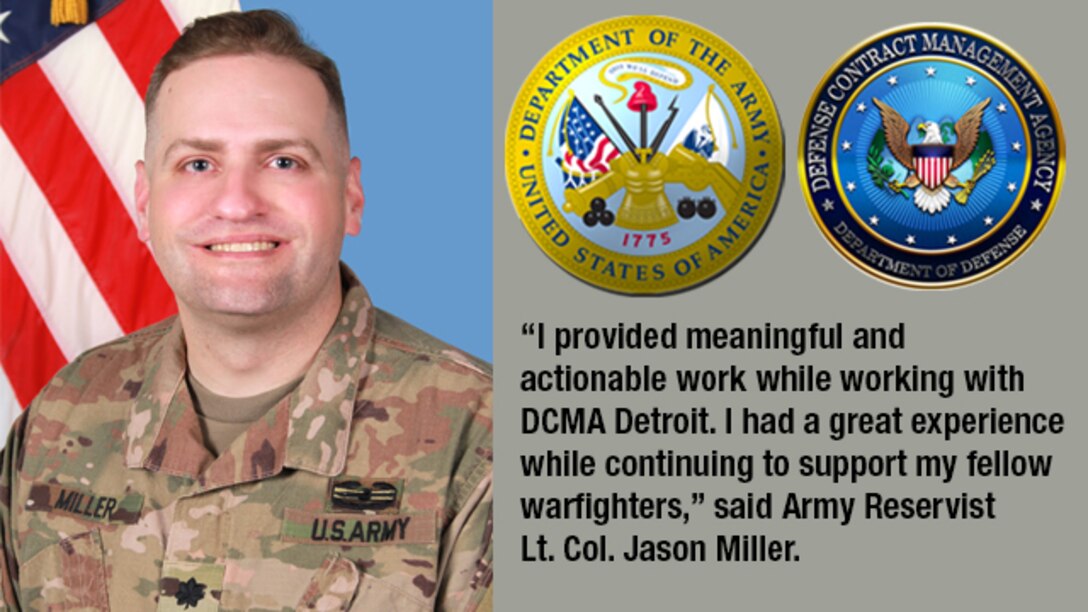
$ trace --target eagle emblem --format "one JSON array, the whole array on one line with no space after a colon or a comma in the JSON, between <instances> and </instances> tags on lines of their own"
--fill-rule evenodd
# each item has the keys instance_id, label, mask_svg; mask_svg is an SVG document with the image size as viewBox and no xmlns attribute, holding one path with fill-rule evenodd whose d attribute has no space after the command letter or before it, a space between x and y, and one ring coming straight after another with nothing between
<instances>
[{"instance_id":1,"label":"eagle emblem","mask_svg":"<svg viewBox=\"0 0 1088 612\"><path fill-rule=\"evenodd\" d=\"M883 127L883 139L894 158L908 170L908 177L902 182L887 180L886 186L899 194L904 189L915 189L912 200L919 209L932 215L940 212L948 207L952 196L951 189L961 189L954 197L959 204L965 205L973 187L995 164L994 154L988 145L975 164L972 179L962 182L952 173L971 158L979 144L983 113L991 99L986 98L965 112L954 124L954 143L946 142L941 125L933 121L925 121L916 126L922 137L921 144L908 144L910 125L893 107L874 97L873 102L879 109Z\"/></svg>"}]
</instances>

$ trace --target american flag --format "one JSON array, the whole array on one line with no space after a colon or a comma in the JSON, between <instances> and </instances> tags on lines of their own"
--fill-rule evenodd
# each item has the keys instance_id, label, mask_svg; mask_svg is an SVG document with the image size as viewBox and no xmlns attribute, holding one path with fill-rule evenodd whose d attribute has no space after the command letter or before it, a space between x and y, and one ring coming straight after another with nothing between
<instances>
[{"instance_id":1,"label":"american flag","mask_svg":"<svg viewBox=\"0 0 1088 612\"><path fill-rule=\"evenodd\" d=\"M0 1L0 296L0 431L4 430L58 369L87 349L174 314L175 302L147 247L137 239L133 194L136 160L142 157L144 136L143 99L154 65L177 37L183 26L200 16L239 8L237 0L89 0L90 24L51 26L49 0Z\"/></svg>"},{"instance_id":2,"label":"american flag","mask_svg":"<svg viewBox=\"0 0 1088 612\"><path fill-rule=\"evenodd\" d=\"M563 152L561 157L556 160L563 169L566 188L576 188L589 183L600 175L609 171L610 161L621 154L577 98L574 97L567 110L559 136L559 141Z\"/></svg>"}]
</instances>

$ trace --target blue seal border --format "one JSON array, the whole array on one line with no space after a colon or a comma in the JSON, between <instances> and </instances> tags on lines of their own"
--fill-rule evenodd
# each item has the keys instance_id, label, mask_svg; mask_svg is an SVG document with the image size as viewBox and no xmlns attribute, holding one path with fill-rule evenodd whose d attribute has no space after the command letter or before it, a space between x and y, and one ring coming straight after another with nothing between
<instances>
[{"instance_id":1,"label":"blue seal border","mask_svg":"<svg viewBox=\"0 0 1088 612\"><path fill-rule=\"evenodd\" d=\"M875 35L850 50L824 75L805 112L798 148L798 166L803 192L815 221L825 236L843 256L867 273L897 285L921 288L942 288L960 286L986 277L1000 270L1021 255L1039 234L1054 209L1065 174L1065 140L1056 106L1041 78L1027 62L1006 45L987 34L955 24L926 23L901 26ZM975 69L1008 86L1006 77L1017 72L1023 75L1016 88L1031 86L1038 92L1038 98L1028 100L1028 108L1018 95L1011 99L1026 122L1029 142L1028 178L1011 213L998 230L968 248L946 255L927 254L895 247L873 239L850 212L832 169L835 152L834 131L849 108L844 105L849 95L837 101L831 93L834 80L844 68L868 50L901 40L904 34L916 34L919 42L926 36L953 34L967 44L991 47L1009 60L1014 70L1003 61L969 62ZM962 55L937 48L925 49L919 44L911 51L869 72L875 73L921 57L935 57L967 62ZM822 151L814 135L819 133L826 127L827 137ZM1039 174L1040 168L1052 167L1053 171ZM1053 146L1039 146L1052 140Z\"/></svg>"}]
</instances>

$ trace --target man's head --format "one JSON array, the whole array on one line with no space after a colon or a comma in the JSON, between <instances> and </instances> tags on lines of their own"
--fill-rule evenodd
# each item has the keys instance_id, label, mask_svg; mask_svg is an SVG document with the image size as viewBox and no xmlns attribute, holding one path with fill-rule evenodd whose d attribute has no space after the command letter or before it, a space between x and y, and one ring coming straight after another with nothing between
<instances>
[{"instance_id":1,"label":"man's head","mask_svg":"<svg viewBox=\"0 0 1088 612\"><path fill-rule=\"evenodd\" d=\"M276 12L230 13L203 19L188 28L155 69L147 96L147 141L144 161L137 165L137 211L141 238L149 240L161 270L177 296L182 315L212 316L240 322L284 320L339 303L339 255L344 233L358 233L363 202L358 160L350 158L342 94L337 71L332 61L302 41L294 24Z\"/></svg>"},{"instance_id":2,"label":"man's head","mask_svg":"<svg viewBox=\"0 0 1088 612\"><path fill-rule=\"evenodd\" d=\"M150 131L155 106L164 82L169 75L201 59L234 55L266 55L293 61L313 71L322 82L339 126L347 143L347 130L346 107L338 69L332 60L303 40L295 24L279 12L268 10L258 10L246 12L229 12L201 19L187 27L154 69L145 98L145 113L147 125Z\"/></svg>"}]
</instances>

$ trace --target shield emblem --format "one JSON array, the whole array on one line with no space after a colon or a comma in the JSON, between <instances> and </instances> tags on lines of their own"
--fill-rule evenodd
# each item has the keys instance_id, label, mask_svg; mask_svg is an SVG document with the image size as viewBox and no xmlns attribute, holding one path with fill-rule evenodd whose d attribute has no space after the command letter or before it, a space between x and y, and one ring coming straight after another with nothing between
<instances>
[{"instance_id":1,"label":"shield emblem","mask_svg":"<svg viewBox=\"0 0 1088 612\"><path fill-rule=\"evenodd\" d=\"M920 181L928 188L932 190L940 186L945 180L951 170L951 163L954 146L942 144L921 144L912 146L912 151L916 173Z\"/></svg>"}]
</instances>

